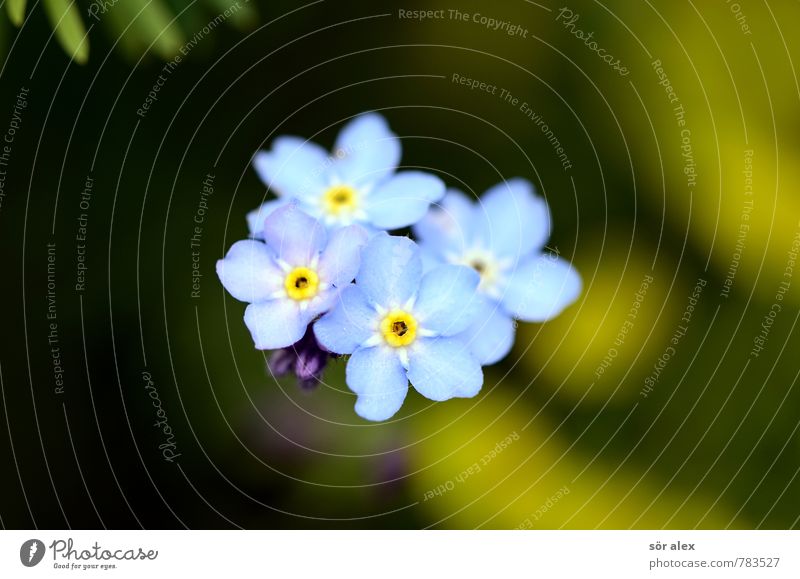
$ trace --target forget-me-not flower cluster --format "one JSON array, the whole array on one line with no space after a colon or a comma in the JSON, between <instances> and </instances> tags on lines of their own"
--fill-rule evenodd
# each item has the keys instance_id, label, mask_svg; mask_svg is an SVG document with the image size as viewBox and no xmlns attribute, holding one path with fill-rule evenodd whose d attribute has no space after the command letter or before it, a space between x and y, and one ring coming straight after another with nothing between
<instances>
[{"instance_id":1,"label":"forget-me-not flower cluster","mask_svg":"<svg viewBox=\"0 0 800 579\"><path fill-rule=\"evenodd\" d=\"M494 186L475 202L459 191L447 190L439 177L420 171L397 171L401 153L400 142L381 115L370 113L357 117L342 128L332 153L303 138L279 136L269 151L259 152L253 160L257 173L278 199L267 201L247 216L251 239L236 242L216 267L221 282L234 298L248 303L243 317L257 349L276 350L269 365L275 375L295 374L305 387L320 380L328 357L347 356L346 382L357 397L355 411L367 420L387 420L401 408L411 385L420 395L435 401L476 396L483 384L482 367L503 359L513 347L516 320L543 323L576 300L581 290L581 278L569 263L544 249L551 230L548 206L526 179L511 179ZM386 233L410 225L417 240Z\"/></svg>"}]
</instances>

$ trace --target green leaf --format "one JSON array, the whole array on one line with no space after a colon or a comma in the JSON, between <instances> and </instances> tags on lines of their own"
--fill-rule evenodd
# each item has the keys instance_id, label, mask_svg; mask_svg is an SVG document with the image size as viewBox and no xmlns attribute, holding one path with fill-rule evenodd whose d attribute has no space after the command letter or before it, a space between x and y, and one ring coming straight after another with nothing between
<instances>
[{"instance_id":1,"label":"green leaf","mask_svg":"<svg viewBox=\"0 0 800 579\"><path fill-rule=\"evenodd\" d=\"M0 18L0 62L6 57L7 42L9 34L8 25L5 19Z\"/></svg>"},{"instance_id":2,"label":"green leaf","mask_svg":"<svg viewBox=\"0 0 800 579\"><path fill-rule=\"evenodd\" d=\"M6 0L6 7L9 18L15 26L20 26L24 19L26 3L26 0Z\"/></svg>"},{"instance_id":3,"label":"green leaf","mask_svg":"<svg viewBox=\"0 0 800 579\"><path fill-rule=\"evenodd\" d=\"M72 0L45 0L45 10L52 25L57 38L68 55L81 65L87 62L89 53L89 43L85 28L80 15L77 4Z\"/></svg>"},{"instance_id":4,"label":"green leaf","mask_svg":"<svg viewBox=\"0 0 800 579\"><path fill-rule=\"evenodd\" d=\"M258 23L258 13L257 8L254 3L248 0L206 0L209 6L217 10L219 14L224 16L233 26L239 29L251 29Z\"/></svg>"},{"instance_id":5,"label":"green leaf","mask_svg":"<svg viewBox=\"0 0 800 579\"><path fill-rule=\"evenodd\" d=\"M119 2L105 17L113 17L115 27L121 31L131 24L124 36L134 39L139 46L147 47L152 44L151 50L158 54L162 59L170 59L178 53L184 42L183 35L177 22L173 22L173 15L169 7L160 0L125 0Z\"/></svg>"}]
</instances>

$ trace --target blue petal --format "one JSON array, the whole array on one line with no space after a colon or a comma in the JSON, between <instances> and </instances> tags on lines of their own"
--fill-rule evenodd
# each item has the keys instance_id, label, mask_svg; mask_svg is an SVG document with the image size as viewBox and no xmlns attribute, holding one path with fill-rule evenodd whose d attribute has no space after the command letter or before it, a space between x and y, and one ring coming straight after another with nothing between
<instances>
[{"instance_id":1,"label":"blue petal","mask_svg":"<svg viewBox=\"0 0 800 579\"><path fill-rule=\"evenodd\" d=\"M246 302L256 302L266 300L276 291L282 289L283 285L284 274L275 263L273 252L263 243L251 240L243 240L235 243L228 252L225 258L217 262L216 271L223 285L234 298Z\"/></svg>"},{"instance_id":2,"label":"blue petal","mask_svg":"<svg viewBox=\"0 0 800 579\"><path fill-rule=\"evenodd\" d=\"M522 320L532 322L542 322L558 315L580 295L582 284L579 274L569 263L564 260L548 254L543 254L527 259L520 263L509 278L503 292L502 303L505 309L515 317Z\"/></svg>"},{"instance_id":3,"label":"blue petal","mask_svg":"<svg viewBox=\"0 0 800 579\"><path fill-rule=\"evenodd\" d=\"M423 272L427 272L438 266L446 264L445 258L438 253L440 252L433 251L430 245L419 245L420 256L423 264Z\"/></svg>"},{"instance_id":4,"label":"blue petal","mask_svg":"<svg viewBox=\"0 0 800 579\"><path fill-rule=\"evenodd\" d=\"M377 113L367 113L356 118L343 127L336 140L334 155L336 162L334 170L346 182L356 185L380 181L397 169L401 156L401 146L397 137L390 129L385 119Z\"/></svg>"},{"instance_id":5,"label":"blue petal","mask_svg":"<svg viewBox=\"0 0 800 579\"><path fill-rule=\"evenodd\" d=\"M260 151L254 156L253 164L262 182L281 196L303 198L312 195L319 195L326 183L327 169L330 164L327 152L320 146L299 137L283 136L274 140L271 151Z\"/></svg>"},{"instance_id":6,"label":"blue petal","mask_svg":"<svg viewBox=\"0 0 800 579\"><path fill-rule=\"evenodd\" d=\"M246 217L251 236L257 239L263 239L263 234L264 224L268 216L274 211L287 203L286 199L275 199L263 203L256 209L248 213Z\"/></svg>"},{"instance_id":7,"label":"blue petal","mask_svg":"<svg viewBox=\"0 0 800 579\"><path fill-rule=\"evenodd\" d=\"M330 351L339 354L350 354L368 339L377 330L378 314L369 304L361 289L354 285L346 286L340 293L338 302L334 304L332 309L314 324L314 332L320 344Z\"/></svg>"},{"instance_id":8,"label":"blue petal","mask_svg":"<svg viewBox=\"0 0 800 579\"><path fill-rule=\"evenodd\" d=\"M328 243L320 258L319 271L322 282L331 283L338 287L352 282L359 270L361 252L368 239L368 232L362 227L358 225L351 225L334 231L331 235Z\"/></svg>"},{"instance_id":9,"label":"blue petal","mask_svg":"<svg viewBox=\"0 0 800 579\"><path fill-rule=\"evenodd\" d=\"M305 266L324 249L327 238L326 230L322 224L298 208L296 204L291 203L272 212L265 222L263 233L266 243L273 249L280 259L292 266Z\"/></svg>"},{"instance_id":10,"label":"blue petal","mask_svg":"<svg viewBox=\"0 0 800 579\"><path fill-rule=\"evenodd\" d=\"M306 302L307 312L310 320L331 310L339 303L340 295L340 290L335 287L330 287L320 291L314 298Z\"/></svg>"},{"instance_id":11,"label":"blue petal","mask_svg":"<svg viewBox=\"0 0 800 579\"><path fill-rule=\"evenodd\" d=\"M269 301L251 304L246 308L244 320L251 333L257 349L266 350L282 348L293 344L303 337L310 319L307 312L302 312L295 301L288 299L282 298Z\"/></svg>"},{"instance_id":12,"label":"blue petal","mask_svg":"<svg viewBox=\"0 0 800 579\"><path fill-rule=\"evenodd\" d=\"M515 334L515 322L504 310L500 304L491 300L483 299L475 322L464 332L457 336L467 345L482 366L494 364L507 356L513 346Z\"/></svg>"},{"instance_id":13,"label":"blue petal","mask_svg":"<svg viewBox=\"0 0 800 579\"><path fill-rule=\"evenodd\" d=\"M434 401L442 401L455 397L473 397L480 391L483 381L483 375L480 364L463 342L456 338L424 338L416 341L409 353L409 362L408 377L415 389L424 396Z\"/></svg>"},{"instance_id":14,"label":"blue petal","mask_svg":"<svg viewBox=\"0 0 800 579\"><path fill-rule=\"evenodd\" d=\"M479 274L469 267L456 265L441 265L423 275L414 309L421 327L434 332L438 335L450 336L464 331L475 319L481 300L476 291L480 280Z\"/></svg>"},{"instance_id":15,"label":"blue petal","mask_svg":"<svg viewBox=\"0 0 800 579\"><path fill-rule=\"evenodd\" d=\"M356 413L367 420L378 421L390 419L401 407L408 391L408 379L396 353L392 348L380 347L364 348L356 350L349 360L346 369L346 380L348 385L358 396L355 407Z\"/></svg>"},{"instance_id":16,"label":"blue petal","mask_svg":"<svg viewBox=\"0 0 800 579\"><path fill-rule=\"evenodd\" d=\"M550 217L547 205L543 198L536 196L532 183L520 178L514 178L496 185L487 191L481 198L480 212L477 218L477 227L485 246L501 257L511 258L515 260L543 248L550 235Z\"/></svg>"},{"instance_id":17,"label":"blue petal","mask_svg":"<svg viewBox=\"0 0 800 579\"><path fill-rule=\"evenodd\" d=\"M385 229L395 229L409 226L420 220L426 213L431 203L438 201L443 197L445 190L445 184L435 175L418 171L406 171L396 175L368 195L364 201L365 210L371 223L377 227Z\"/></svg>"},{"instance_id":18,"label":"blue petal","mask_svg":"<svg viewBox=\"0 0 800 579\"><path fill-rule=\"evenodd\" d=\"M368 300L373 304L389 307L400 307L416 293L422 276L422 265L417 245L407 237L390 236L383 232L374 236L363 249L361 257L361 266L356 277L356 283L364 292Z\"/></svg>"},{"instance_id":19,"label":"blue petal","mask_svg":"<svg viewBox=\"0 0 800 579\"><path fill-rule=\"evenodd\" d=\"M432 205L424 217L414 225L414 232L421 245L442 257L450 252L460 255L468 247L472 245L475 234L475 215L478 207L462 192L456 189L448 189L440 204Z\"/></svg>"}]
</instances>

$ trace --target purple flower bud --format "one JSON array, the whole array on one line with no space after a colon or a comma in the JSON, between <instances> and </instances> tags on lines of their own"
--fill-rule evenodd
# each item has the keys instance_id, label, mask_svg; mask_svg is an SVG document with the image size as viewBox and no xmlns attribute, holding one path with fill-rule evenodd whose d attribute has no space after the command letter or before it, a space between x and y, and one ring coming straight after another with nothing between
<instances>
[{"instance_id":1,"label":"purple flower bud","mask_svg":"<svg viewBox=\"0 0 800 579\"><path fill-rule=\"evenodd\" d=\"M299 341L292 345L274 352L269 361L268 366L273 375L279 378L293 373L297 378L299 387L305 390L309 390L315 387L320 381L330 353L319 345L310 325L304 335Z\"/></svg>"},{"instance_id":2,"label":"purple flower bud","mask_svg":"<svg viewBox=\"0 0 800 579\"><path fill-rule=\"evenodd\" d=\"M291 373L293 370L295 360L295 356L291 349L291 345L290 347L275 351L270 358L268 363L268 367L271 373L278 377L283 377Z\"/></svg>"}]
</instances>

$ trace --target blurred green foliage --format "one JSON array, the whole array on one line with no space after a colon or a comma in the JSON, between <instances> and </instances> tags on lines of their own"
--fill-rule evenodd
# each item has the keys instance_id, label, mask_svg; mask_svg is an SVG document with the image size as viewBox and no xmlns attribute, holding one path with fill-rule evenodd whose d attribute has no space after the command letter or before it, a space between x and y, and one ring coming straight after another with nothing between
<instances>
[{"instance_id":1,"label":"blurred green foliage","mask_svg":"<svg viewBox=\"0 0 800 579\"><path fill-rule=\"evenodd\" d=\"M241 2L230 2L226 0L194 0L188 4L179 0L95 0L91 2L79 2L75 0L41 0L41 4L55 35L66 54L80 64L85 64L89 58L89 41L86 24L99 23L108 35L118 41L121 49L129 59L134 60L150 49L162 59L167 60L177 55L185 42L186 31L202 29L206 22L194 5L198 6L205 15L213 17L221 13L230 12L229 24L241 30L253 29L258 20L258 13L255 3L245 0ZM10 21L18 28L23 26L26 20L26 0L5 0L6 12Z\"/></svg>"}]
</instances>

